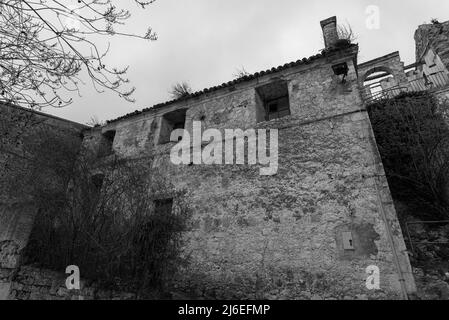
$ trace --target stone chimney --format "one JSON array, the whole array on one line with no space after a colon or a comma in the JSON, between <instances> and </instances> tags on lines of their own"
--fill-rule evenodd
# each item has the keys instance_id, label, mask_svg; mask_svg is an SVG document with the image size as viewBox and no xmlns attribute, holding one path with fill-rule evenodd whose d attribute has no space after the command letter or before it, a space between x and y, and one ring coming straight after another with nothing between
<instances>
[{"instance_id":1,"label":"stone chimney","mask_svg":"<svg viewBox=\"0 0 449 320\"><path fill-rule=\"evenodd\" d=\"M337 20L336 16L333 16L320 22L322 28L325 45L325 49L327 49L333 46L337 41L339 39L337 29Z\"/></svg>"}]
</instances>

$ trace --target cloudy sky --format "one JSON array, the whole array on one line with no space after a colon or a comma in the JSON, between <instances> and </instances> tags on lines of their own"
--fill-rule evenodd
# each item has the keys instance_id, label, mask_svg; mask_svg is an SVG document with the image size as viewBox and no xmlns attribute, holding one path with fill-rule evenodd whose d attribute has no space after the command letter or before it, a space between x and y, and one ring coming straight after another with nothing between
<instances>
[{"instance_id":1,"label":"cloudy sky","mask_svg":"<svg viewBox=\"0 0 449 320\"><path fill-rule=\"evenodd\" d=\"M62 109L47 109L43 111L78 122L85 123L95 116L100 120L107 120L169 100L169 88L178 81L188 81L195 91L231 80L236 69L243 67L251 73L263 70L318 53L324 46L319 21L336 14L339 23L350 24L357 37L360 46L359 63L399 50L405 64L414 63L414 32L418 25L429 22L433 17L443 21L449 20L449 1L445 0L288 0L158 0L144 11L129 2L129 8L133 15L127 28L138 33L144 33L147 26L151 26L160 38L155 42L124 38L102 39L111 43L111 51L107 60L108 65L130 66L128 77L136 88L135 103L129 103L110 92L99 94L88 86L81 87L82 97L74 97L74 104ZM367 28L372 16L366 9L376 5L379 9L379 28Z\"/></svg>"}]
</instances>

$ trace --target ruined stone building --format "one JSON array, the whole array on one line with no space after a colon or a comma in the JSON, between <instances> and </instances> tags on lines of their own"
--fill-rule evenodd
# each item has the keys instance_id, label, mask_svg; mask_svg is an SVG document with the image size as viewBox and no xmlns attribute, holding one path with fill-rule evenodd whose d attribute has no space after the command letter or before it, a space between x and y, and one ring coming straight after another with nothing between
<instances>
[{"instance_id":1,"label":"ruined stone building","mask_svg":"<svg viewBox=\"0 0 449 320\"><path fill-rule=\"evenodd\" d=\"M416 62L410 65L405 66L400 57L399 52L394 52L359 65L360 82L363 87L362 95L365 101L398 95L399 93L405 92L429 90L442 97L449 97L449 91L448 87L449 75L448 71L449 65L449 50L448 46L449 28L449 21L442 23L436 22L419 26L415 33L416 53Z\"/></svg>"},{"instance_id":2,"label":"ruined stone building","mask_svg":"<svg viewBox=\"0 0 449 320\"><path fill-rule=\"evenodd\" d=\"M177 282L177 290L187 297L224 298L254 298L256 288L263 288L265 299L353 298L410 298L416 291L411 266L366 108L367 103L380 98L393 96L405 91L431 90L443 96L448 94L449 43L449 26L448 22L420 26L415 34L417 62L405 67L397 52L360 64L357 60L359 46L338 38L336 17L321 21L325 46L320 54L240 78L230 82L109 121L106 125L86 130L82 127L73 127L83 132L83 146L97 151L102 162L114 157L146 162L177 189L185 191L193 210L186 251L191 257L191 262ZM203 129L279 129L278 172L267 176L259 175L260 165L217 164L213 165L174 165L170 160L170 150L177 142L170 142L170 131L183 127L191 133L193 121L200 121ZM379 267L380 290L370 290L366 287L367 267ZM13 224L7 209L3 205L0 218L2 224ZM0 226L2 241L16 239L4 226ZM169 194L160 194L161 199L176 204L177 198ZM15 210L16 220L22 213Z\"/></svg>"}]
</instances>

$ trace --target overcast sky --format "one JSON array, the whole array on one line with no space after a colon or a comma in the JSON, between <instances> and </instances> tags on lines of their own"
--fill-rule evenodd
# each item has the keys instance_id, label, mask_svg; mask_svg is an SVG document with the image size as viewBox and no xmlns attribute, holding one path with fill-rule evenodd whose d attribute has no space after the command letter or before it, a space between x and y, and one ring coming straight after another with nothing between
<instances>
[{"instance_id":1,"label":"overcast sky","mask_svg":"<svg viewBox=\"0 0 449 320\"><path fill-rule=\"evenodd\" d=\"M413 36L418 25L429 22L433 17L443 21L449 20L449 0L313 0L158 0L144 11L130 3L130 10L133 15L127 28L143 34L147 26L151 26L160 38L154 42L122 38L103 39L104 43L111 42L111 51L107 60L108 65L130 66L128 77L136 88L136 103L129 103L110 92L99 94L88 86L81 87L82 97L75 97L74 104L62 109L47 108L42 111L85 124L94 116L101 120L109 120L133 111L142 109L170 99L168 91L173 83L187 80L195 91L231 80L237 68L243 67L249 72L253 73L316 54L324 47L320 21L336 14L339 23L350 24L357 37L360 46L359 63L399 50L402 60L407 64L414 62L415 49ZM367 6L379 6L380 29L367 28Z\"/></svg>"}]
</instances>

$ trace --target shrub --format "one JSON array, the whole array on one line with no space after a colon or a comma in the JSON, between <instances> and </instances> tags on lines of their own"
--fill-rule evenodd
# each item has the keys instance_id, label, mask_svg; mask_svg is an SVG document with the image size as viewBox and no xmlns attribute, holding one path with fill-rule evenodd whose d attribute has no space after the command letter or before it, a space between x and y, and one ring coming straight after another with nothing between
<instances>
[{"instance_id":1,"label":"shrub","mask_svg":"<svg viewBox=\"0 0 449 320\"><path fill-rule=\"evenodd\" d=\"M447 118L449 107L448 101L440 101L434 96L426 91L419 93L405 93L393 98L380 101L370 105L368 109L378 146L383 162L393 198L403 201L411 208L414 214L423 219L440 219L449 217L449 206L447 189L449 185L449 134Z\"/></svg>"},{"instance_id":2,"label":"shrub","mask_svg":"<svg viewBox=\"0 0 449 320\"><path fill-rule=\"evenodd\" d=\"M49 192L44 188L37 188L33 196L40 209L25 254L26 263L35 264L45 268L62 271L69 265L77 265L83 278L97 281L102 287L136 293L141 297L153 297L155 292L161 294L167 290L170 278L185 261L181 257L182 240L189 214L189 210L182 192L175 192L170 184L146 164L135 161L122 161L117 158L99 163L93 156L84 153L76 159L74 166L61 168L60 175L71 177L67 190L56 192ZM173 198L173 210L166 210L162 207L155 206L155 200Z\"/></svg>"}]
</instances>

